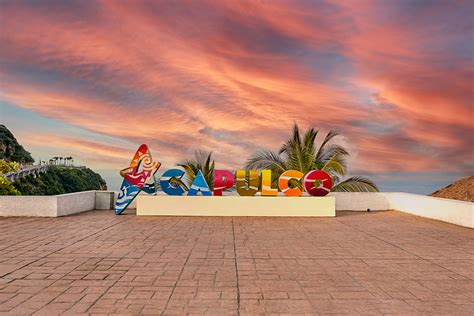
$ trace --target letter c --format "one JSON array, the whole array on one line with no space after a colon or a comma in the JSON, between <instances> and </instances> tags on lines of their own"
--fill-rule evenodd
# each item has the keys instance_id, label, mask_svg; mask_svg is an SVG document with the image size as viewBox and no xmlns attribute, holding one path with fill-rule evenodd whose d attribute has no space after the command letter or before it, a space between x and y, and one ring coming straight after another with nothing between
<instances>
[{"instance_id":1,"label":"letter c","mask_svg":"<svg viewBox=\"0 0 474 316\"><path fill-rule=\"evenodd\" d=\"M283 172L280 177L278 181L278 185L281 191L287 196L301 196L302 192L300 188L296 187L294 188L290 188L289 185L289 180L293 179L300 180L305 175L301 172L296 170L288 170L284 172Z\"/></svg>"},{"instance_id":2,"label":"letter c","mask_svg":"<svg viewBox=\"0 0 474 316\"><path fill-rule=\"evenodd\" d=\"M177 169L169 169L164 173L160 179L160 186L161 188L166 194L171 195L183 195L185 191L183 187L180 185L178 185L171 183L172 179L180 179L184 176L185 172L183 170Z\"/></svg>"}]
</instances>

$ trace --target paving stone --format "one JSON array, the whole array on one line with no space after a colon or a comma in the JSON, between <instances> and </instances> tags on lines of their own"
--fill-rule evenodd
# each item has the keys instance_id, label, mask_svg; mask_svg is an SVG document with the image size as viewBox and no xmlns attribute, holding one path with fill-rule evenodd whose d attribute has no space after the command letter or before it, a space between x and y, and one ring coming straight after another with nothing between
<instances>
[{"instance_id":1,"label":"paving stone","mask_svg":"<svg viewBox=\"0 0 474 316\"><path fill-rule=\"evenodd\" d=\"M367 315L390 314L412 315L436 313L469 314L474 308L474 246L474 232L470 229L396 212L338 212L337 218L169 217L138 217L130 213L118 217L107 211L94 211L61 218L0 218L0 314L73 315L103 314L226 315L346 313Z\"/></svg>"}]
</instances>

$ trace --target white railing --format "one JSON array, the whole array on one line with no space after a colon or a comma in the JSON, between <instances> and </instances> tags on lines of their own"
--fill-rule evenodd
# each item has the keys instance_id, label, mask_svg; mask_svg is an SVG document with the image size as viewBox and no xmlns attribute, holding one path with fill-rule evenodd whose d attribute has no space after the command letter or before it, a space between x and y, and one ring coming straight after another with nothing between
<instances>
[{"instance_id":1,"label":"white railing","mask_svg":"<svg viewBox=\"0 0 474 316\"><path fill-rule=\"evenodd\" d=\"M42 173L46 172L49 167L49 165L36 165L19 170L19 171L16 172L11 172L1 175L0 176L4 177L7 181L12 182L23 178L27 176L31 175L35 177Z\"/></svg>"}]
</instances>

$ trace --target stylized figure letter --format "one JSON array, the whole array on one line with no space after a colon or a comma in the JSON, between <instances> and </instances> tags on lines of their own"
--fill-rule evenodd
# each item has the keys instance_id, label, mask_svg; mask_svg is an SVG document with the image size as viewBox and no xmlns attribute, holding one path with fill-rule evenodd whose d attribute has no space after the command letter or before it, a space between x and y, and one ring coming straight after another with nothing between
<instances>
[{"instance_id":1,"label":"stylized figure letter","mask_svg":"<svg viewBox=\"0 0 474 316\"><path fill-rule=\"evenodd\" d=\"M120 171L121 176L124 177L117 200L115 208L115 214L118 215L122 213L132 202L141 190L150 194L155 194L156 190L154 182L154 175L161 165L161 162L152 162L152 158L147 146L148 145L142 144L138 149L128 167Z\"/></svg>"}]
</instances>

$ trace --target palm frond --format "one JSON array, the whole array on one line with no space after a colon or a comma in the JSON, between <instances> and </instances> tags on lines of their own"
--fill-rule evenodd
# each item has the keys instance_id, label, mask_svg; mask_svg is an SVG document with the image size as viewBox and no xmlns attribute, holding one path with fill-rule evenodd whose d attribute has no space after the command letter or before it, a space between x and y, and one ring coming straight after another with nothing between
<instances>
[{"instance_id":1,"label":"palm frond","mask_svg":"<svg viewBox=\"0 0 474 316\"><path fill-rule=\"evenodd\" d=\"M195 151L193 159L188 159L177 165L184 169L186 173L186 181L188 184L190 186L194 180L199 170L203 173L205 179L211 189L213 188L213 176L215 164L214 160L212 160L212 152L208 152L201 150Z\"/></svg>"},{"instance_id":2,"label":"palm frond","mask_svg":"<svg viewBox=\"0 0 474 316\"><path fill-rule=\"evenodd\" d=\"M335 154L332 158L327 161L321 169L322 170L327 172L331 175L344 176L346 171L345 158L340 154Z\"/></svg>"},{"instance_id":3,"label":"palm frond","mask_svg":"<svg viewBox=\"0 0 474 316\"><path fill-rule=\"evenodd\" d=\"M345 158L346 158L350 155L348 151L343 147L340 145L335 144L331 144L326 146L325 146L323 153L321 153L319 158L320 162L325 162L332 158L335 155L339 155Z\"/></svg>"},{"instance_id":4,"label":"palm frond","mask_svg":"<svg viewBox=\"0 0 474 316\"><path fill-rule=\"evenodd\" d=\"M310 148L314 149L314 143L317 135L319 131L314 129L315 128L311 128L305 133L304 138L304 147L306 148Z\"/></svg>"},{"instance_id":5,"label":"palm frond","mask_svg":"<svg viewBox=\"0 0 474 316\"><path fill-rule=\"evenodd\" d=\"M299 130L299 128L297 124L295 124L294 123L292 136L283 144L278 153L280 154L285 153L289 155L294 151L296 144L301 144L301 140Z\"/></svg>"},{"instance_id":6,"label":"palm frond","mask_svg":"<svg viewBox=\"0 0 474 316\"><path fill-rule=\"evenodd\" d=\"M293 128L293 134L280 149L279 154L285 154L287 159L287 166L291 169L299 170L304 172L305 166L305 162L304 151L298 125L296 123Z\"/></svg>"},{"instance_id":7,"label":"palm frond","mask_svg":"<svg viewBox=\"0 0 474 316\"><path fill-rule=\"evenodd\" d=\"M315 140L318 133L318 131L312 128L306 132L304 136L302 156L304 164L303 169L304 170L300 170L301 172L306 173L311 170L315 169L315 162L314 164L316 154L315 153Z\"/></svg>"},{"instance_id":8,"label":"palm frond","mask_svg":"<svg viewBox=\"0 0 474 316\"><path fill-rule=\"evenodd\" d=\"M176 164L178 165L178 166L183 168L184 169L186 174L185 176L185 180L188 185L190 187L195 178L197 173L197 169L195 168L194 167L193 163L188 160L183 163Z\"/></svg>"},{"instance_id":9,"label":"palm frond","mask_svg":"<svg viewBox=\"0 0 474 316\"><path fill-rule=\"evenodd\" d=\"M336 192L380 192L375 183L369 179L365 177L359 176L353 176L337 184L333 187L331 191Z\"/></svg>"},{"instance_id":10,"label":"palm frond","mask_svg":"<svg viewBox=\"0 0 474 316\"><path fill-rule=\"evenodd\" d=\"M268 150L261 150L256 153L249 159L247 161L245 168L249 170L254 169L268 169L277 172L281 173L287 170L285 163L281 157L276 153L272 151Z\"/></svg>"},{"instance_id":11,"label":"palm frond","mask_svg":"<svg viewBox=\"0 0 474 316\"><path fill-rule=\"evenodd\" d=\"M325 147L328 143L330 141L335 137L339 135L338 132L334 131L335 130L330 130L320 145L316 154L316 161L319 161L324 153L326 149Z\"/></svg>"}]
</instances>

